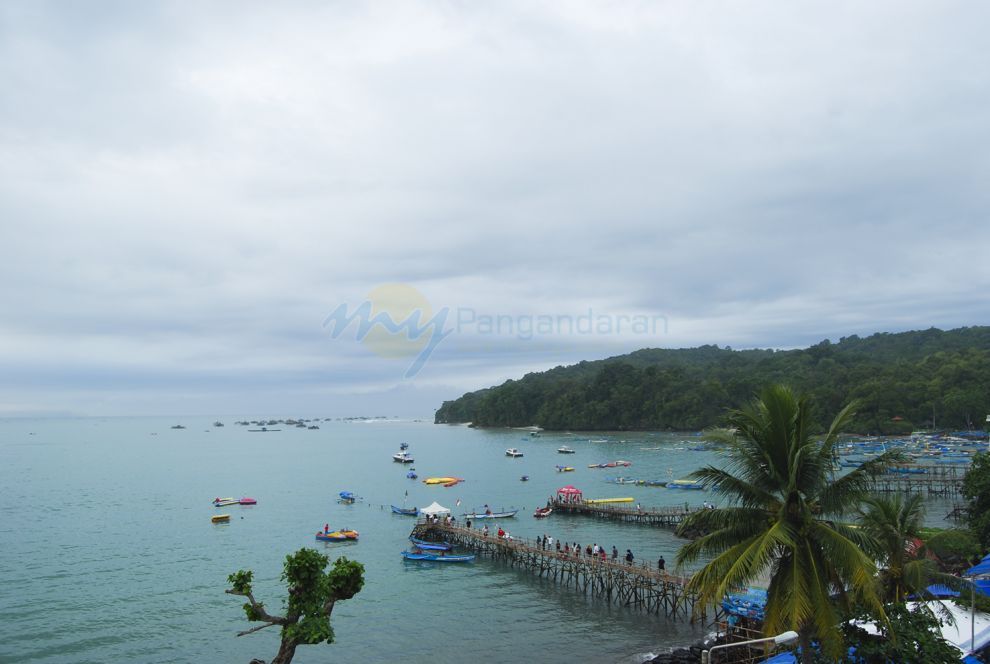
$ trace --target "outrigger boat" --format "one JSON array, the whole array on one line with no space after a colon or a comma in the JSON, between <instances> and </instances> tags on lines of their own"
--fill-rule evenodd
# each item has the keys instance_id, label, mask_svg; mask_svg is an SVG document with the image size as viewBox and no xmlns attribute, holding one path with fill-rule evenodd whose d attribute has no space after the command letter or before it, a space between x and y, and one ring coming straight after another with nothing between
<instances>
[{"instance_id":1,"label":"outrigger boat","mask_svg":"<svg viewBox=\"0 0 990 664\"><path fill-rule=\"evenodd\" d=\"M400 552L404 559L418 561L428 561L454 563L459 562L473 562L475 558L475 554L457 555L446 555L445 551L435 552L418 551L414 549L413 551L406 551Z\"/></svg>"},{"instance_id":2,"label":"outrigger boat","mask_svg":"<svg viewBox=\"0 0 990 664\"><path fill-rule=\"evenodd\" d=\"M505 509L504 507L497 511L492 510L486 507L478 509L471 513L466 513L462 514L463 517L473 519L484 519L507 518L515 517L519 509L513 508Z\"/></svg>"},{"instance_id":3,"label":"outrigger boat","mask_svg":"<svg viewBox=\"0 0 990 664\"><path fill-rule=\"evenodd\" d=\"M341 529L343 530L329 531L330 532L318 531L316 534L316 541L328 541L332 542L345 541L357 541L359 536L359 532L349 529Z\"/></svg>"},{"instance_id":4,"label":"outrigger boat","mask_svg":"<svg viewBox=\"0 0 990 664\"><path fill-rule=\"evenodd\" d=\"M356 501L357 497L353 492L347 491L341 491L339 494L338 502L348 504L352 504Z\"/></svg>"},{"instance_id":5,"label":"outrigger boat","mask_svg":"<svg viewBox=\"0 0 990 664\"><path fill-rule=\"evenodd\" d=\"M390 505L391 509L393 513L408 516L417 516L419 511L417 507L405 508L407 507L398 507L394 505Z\"/></svg>"},{"instance_id":6,"label":"outrigger boat","mask_svg":"<svg viewBox=\"0 0 990 664\"><path fill-rule=\"evenodd\" d=\"M445 542L431 542L410 536L409 540L414 544L416 548L423 550L450 551L454 548L452 544Z\"/></svg>"},{"instance_id":7,"label":"outrigger boat","mask_svg":"<svg viewBox=\"0 0 990 664\"><path fill-rule=\"evenodd\" d=\"M693 480L683 479L679 479L666 483L666 488L673 489L701 490L705 486L701 483Z\"/></svg>"},{"instance_id":8,"label":"outrigger boat","mask_svg":"<svg viewBox=\"0 0 990 664\"><path fill-rule=\"evenodd\" d=\"M235 498L231 497L226 497L224 498L216 498L213 502L213 506L220 507L239 504L239 500Z\"/></svg>"}]
</instances>

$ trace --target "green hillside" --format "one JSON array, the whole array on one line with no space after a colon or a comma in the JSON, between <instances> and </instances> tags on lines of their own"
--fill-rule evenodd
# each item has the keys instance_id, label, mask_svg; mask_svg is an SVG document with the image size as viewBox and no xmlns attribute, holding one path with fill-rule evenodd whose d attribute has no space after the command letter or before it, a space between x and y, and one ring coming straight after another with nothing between
<instances>
[{"instance_id":1,"label":"green hillside","mask_svg":"<svg viewBox=\"0 0 990 664\"><path fill-rule=\"evenodd\" d=\"M536 424L547 429L606 430L694 430L718 424L727 409L740 406L768 383L786 383L814 398L820 427L853 398L861 402L855 426L859 432L900 433L932 426L933 412L938 429L982 428L990 407L990 327L970 327L948 331L930 330L845 337L835 344L827 340L805 349L784 351L764 350L735 350L710 346L687 349L644 349L625 355L534 373L445 402L436 413L436 423L472 422L477 426L523 426Z\"/></svg>"}]
</instances>

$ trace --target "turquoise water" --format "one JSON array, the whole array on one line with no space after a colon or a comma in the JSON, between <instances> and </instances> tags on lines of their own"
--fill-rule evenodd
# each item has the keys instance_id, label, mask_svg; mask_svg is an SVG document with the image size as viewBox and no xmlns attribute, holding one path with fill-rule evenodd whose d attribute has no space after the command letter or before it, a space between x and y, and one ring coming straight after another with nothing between
<instances>
[{"instance_id":1,"label":"turquoise water","mask_svg":"<svg viewBox=\"0 0 990 664\"><path fill-rule=\"evenodd\" d=\"M561 485L572 483L589 497L632 496L646 506L710 500L709 494L605 483L617 475L654 479L677 478L719 457L714 453L687 449L699 441L678 434L546 435L534 439L519 431L485 431L408 421L322 422L318 431L282 427L281 433L251 433L227 420L224 428L214 428L206 418L98 419L0 421L0 662L247 662L251 657L271 658L278 648L276 628L237 638L236 632L256 625L244 620L240 598L224 594L227 574L245 567L255 571L257 598L277 611L285 591L278 581L285 555L305 546L362 561L366 568L366 586L354 599L338 604L333 615L336 644L299 647L294 662L379 662L404 657L435 662L539 660L543 662L636 662L645 653L692 642L702 634L699 628L603 603L482 558L469 565L443 567L401 560L414 519L390 514L389 503L425 506L435 500L459 513L468 507L513 505L522 511L503 525L514 536L531 538L546 533L566 540L632 549L638 560L674 559L679 541L667 530L555 515L540 521L530 515ZM402 441L409 443L419 477L454 476L467 480L453 488L431 487L404 477L410 467L390 460ZM325 523L360 531L358 543L322 544L312 536ZM210 502L217 496L253 496L259 505L216 509ZM631 468L588 469L587 464L621 458L634 462ZM351 506L335 502L339 490L352 490L363 499ZM233 515L228 525L213 525L209 517L221 511ZM519 447L526 455L516 460L503 455L507 447ZM578 450L573 456L555 453L562 443ZM555 464L573 465L575 473L557 474Z\"/></svg>"}]
</instances>

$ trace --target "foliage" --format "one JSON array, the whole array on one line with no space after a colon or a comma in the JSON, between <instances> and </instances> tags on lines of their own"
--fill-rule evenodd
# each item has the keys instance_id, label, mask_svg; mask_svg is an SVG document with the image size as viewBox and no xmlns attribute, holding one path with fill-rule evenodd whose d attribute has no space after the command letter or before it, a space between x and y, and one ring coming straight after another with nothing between
<instances>
[{"instance_id":1,"label":"foliage","mask_svg":"<svg viewBox=\"0 0 990 664\"><path fill-rule=\"evenodd\" d=\"M861 626L849 621L842 621L842 631L848 646L855 649L856 661L865 664L887 664L894 662L901 664L959 664L960 652L941 636L941 620L934 614L919 607L912 611L903 603L885 606L885 620L877 621L867 613L856 616L857 622L877 624L880 634L872 634Z\"/></svg>"},{"instance_id":2,"label":"foliage","mask_svg":"<svg viewBox=\"0 0 990 664\"><path fill-rule=\"evenodd\" d=\"M883 601L901 603L911 595L926 597L929 584L940 584L956 590L961 590L964 584L959 578L940 571L937 563L919 537L925 515L924 497L921 493L865 496L859 510L859 526L868 537L867 549L881 565L877 579Z\"/></svg>"},{"instance_id":3,"label":"foliage","mask_svg":"<svg viewBox=\"0 0 990 664\"><path fill-rule=\"evenodd\" d=\"M472 422L479 426L522 426L536 424L548 429L610 430L636 429L663 430L696 430L719 423L726 410L741 407L751 395L769 384L786 382L809 396L815 405L810 415L811 428L822 432L844 403L855 399L860 405L857 415L847 422L851 431L901 434L919 428L939 427L970 428L986 414L986 395L990 390L990 327L970 327L945 332L935 329L895 334L876 334L863 339L853 335L833 344L827 340L809 348L785 351L763 350L736 351L711 345L688 349L644 349L626 355L533 373L444 403L435 416L436 423Z\"/></svg>"},{"instance_id":4,"label":"foliage","mask_svg":"<svg viewBox=\"0 0 990 664\"><path fill-rule=\"evenodd\" d=\"M300 644L332 643L334 639L330 616L337 601L349 599L362 589L364 565L343 557L337 559L327 572L328 558L314 549L302 548L294 554L287 555L281 580L287 584L289 594L284 616L268 614L263 605L253 597L253 571L241 570L229 575L228 580L231 586L226 593L245 597L249 600L243 606L248 621L266 623L237 635L242 636L273 625L281 625L281 647L271 664L288 664L294 655L295 649Z\"/></svg>"},{"instance_id":5,"label":"foliage","mask_svg":"<svg viewBox=\"0 0 990 664\"><path fill-rule=\"evenodd\" d=\"M990 454L985 452L976 455L964 478L961 492L968 501L967 510L969 525L982 547L990 547Z\"/></svg>"},{"instance_id":6,"label":"foliage","mask_svg":"<svg viewBox=\"0 0 990 664\"><path fill-rule=\"evenodd\" d=\"M980 553L980 546L970 531L959 529L944 529L927 538L925 542L926 549L937 557L943 569L950 573L962 572L970 567L972 558Z\"/></svg>"},{"instance_id":7,"label":"foliage","mask_svg":"<svg viewBox=\"0 0 990 664\"><path fill-rule=\"evenodd\" d=\"M837 479L834 474L834 449L838 434L852 416L851 405L841 410L833 421L826 436L818 439L811 434L812 403L784 386L768 387L757 401L730 413L728 423L737 431L728 468L705 467L691 476L727 497L732 507L698 512L686 519L681 528L708 533L681 548L677 558L678 566L707 555L713 558L690 579L690 588L699 594L702 605L718 600L730 589L743 586L769 572L770 580L763 627L768 636L792 629L800 633L804 653L810 659L812 637L820 639L827 653L836 657L841 650L836 604L830 596L838 592L840 605L852 600L882 612L873 581L876 565L863 548L867 543L865 532L825 519L853 511L871 477L885 470L889 458L885 454Z\"/></svg>"}]
</instances>

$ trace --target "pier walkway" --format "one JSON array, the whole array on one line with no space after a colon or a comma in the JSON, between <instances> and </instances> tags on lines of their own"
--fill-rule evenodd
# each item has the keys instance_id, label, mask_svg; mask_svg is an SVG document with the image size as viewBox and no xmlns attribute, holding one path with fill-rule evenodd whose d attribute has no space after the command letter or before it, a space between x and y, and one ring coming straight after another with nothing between
<instances>
[{"instance_id":1,"label":"pier walkway","mask_svg":"<svg viewBox=\"0 0 990 664\"><path fill-rule=\"evenodd\" d=\"M584 555L567 554L538 547L534 541L520 538L502 539L491 533L486 537L480 529L419 520L410 535L429 541L443 541L502 563L604 600L609 603L664 615L670 618L705 623L709 607L697 605L695 594L686 589L688 578L657 571L655 564L626 564L624 560L603 560ZM715 609L715 619L719 618L720 610Z\"/></svg>"},{"instance_id":2,"label":"pier walkway","mask_svg":"<svg viewBox=\"0 0 990 664\"><path fill-rule=\"evenodd\" d=\"M626 504L590 504L585 501L568 501L554 498L548 504L555 512L563 514L576 514L598 518L640 523L646 525L675 529L687 516L702 509L698 507L693 508L684 506L653 508L640 508Z\"/></svg>"}]
</instances>

